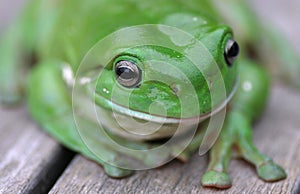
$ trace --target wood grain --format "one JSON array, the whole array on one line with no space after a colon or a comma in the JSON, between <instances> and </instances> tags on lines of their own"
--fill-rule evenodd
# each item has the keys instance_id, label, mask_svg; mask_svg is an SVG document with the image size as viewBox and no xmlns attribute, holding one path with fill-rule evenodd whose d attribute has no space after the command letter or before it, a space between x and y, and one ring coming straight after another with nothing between
<instances>
[{"instance_id":1,"label":"wood grain","mask_svg":"<svg viewBox=\"0 0 300 194\"><path fill-rule=\"evenodd\" d=\"M73 153L65 149L47 135L35 124L29 118L25 108L11 109L6 109L0 106L0 193L44 193L49 190L63 170L72 158Z\"/></svg>"},{"instance_id":2,"label":"wood grain","mask_svg":"<svg viewBox=\"0 0 300 194\"><path fill-rule=\"evenodd\" d=\"M195 154L191 161L185 164L175 161L161 168L137 172L134 176L120 180L111 179L105 175L103 169L96 164L80 156L76 157L52 189L50 193L64 193L68 192L75 193L216 193L299 193L300 163L300 119L295 119L300 117L300 93L281 85L276 85L272 93L270 104L262 120L257 123L255 127L255 142L259 149L270 156L287 170L288 176L286 180L275 183L266 183L260 180L256 175L253 167L241 160L235 160L231 162L229 173L233 180L233 186L230 190L220 191L209 189L205 189L200 186L200 179L207 165L207 156L201 157Z\"/></svg>"}]
</instances>

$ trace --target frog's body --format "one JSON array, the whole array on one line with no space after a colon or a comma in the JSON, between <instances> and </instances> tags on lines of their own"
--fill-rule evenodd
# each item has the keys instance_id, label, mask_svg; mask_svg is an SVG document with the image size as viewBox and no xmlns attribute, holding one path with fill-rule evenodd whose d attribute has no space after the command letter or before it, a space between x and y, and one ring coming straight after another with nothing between
<instances>
[{"instance_id":1,"label":"frog's body","mask_svg":"<svg viewBox=\"0 0 300 194\"><path fill-rule=\"evenodd\" d=\"M253 146L251 136L251 123L260 115L267 100L269 88L269 80L267 75L261 67L246 59L246 53L242 53L242 58L230 68L224 58L224 51L227 41L231 39L231 29L219 24L223 22L217 9L211 1L201 0L181 1L163 0L155 4L151 1L125 0L92 0L85 2L77 0L32 0L27 9L21 23L8 34L5 39L6 43L0 46L0 64L1 82L0 86L3 90L2 99L7 102L17 100L22 86L22 80L20 80L20 71L23 58L13 55L15 48L21 48L28 53L33 54L38 60L38 64L30 74L27 92L30 111L35 119L51 134L68 147L102 164L108 174L114 177L121 177L129 175L132 171L111 166L91 153L82 141L77 131L72 112L72 101L70 88L62 74L63 69L67 63L73 72L77 71L84 56L97 42L106 36L123 27L146 24L162 24L176 27L189 33L201 41L212 55L220 68L228 94L234 91L239 73L239 85L233 100L229 103L227 116L220 136L210 152L210 162L208 170L202 178L202 185L223 188L231 186L231 181L227 174L227 169L233 145L238 146L238 152L242 157L256 166L259 177L267 181L275 181L285 178L285 172L270 159L262 154ZM130 104L128 108L145 113L149 105L156 100L162 100L176 104L174 98L169 96L172 91L160 84L149 83L141 84L140 88L133 88L136 103ZM157 56L171 64L184 63L183 71L190 69L190 64L183 62L184 58L176 59L170 52L154 47L149 46L134 50L129 50L131 57L137 55L145 59ZM242 47L258 38L253 33L241 30L237 37L241 37ZM198 148L201 141L198 141L200 134L188 148L178 157L185 160ZM199 90L199 104L203 105L201 99L209 95L208 87L202 86ZM118 160L118 152L105 148L98 147L114 160ZM116 84L112 67L103 74L105 81L111 79ZM137 147L150 146L147 142L133 142L124 138L125 144L132 144ZM179 117L178 109L173 107L166 114L171 117ZM159 92L152 100L147 92L149 88L156 88ZM252 22L252 27L257 25L250 16L240 13L241 18ZM199 75L190 74L190 79L205 85L205 82L197 80ZM215 107L206 107L201 114L208 114ZM152 75L167 76L162 72L153 71ZM233 5L234 1L228 1L228 6ZM184 87L183 83L179 80L177 84ZM244 5L244 3L237 0L237 4ZM162 93L170 97L164 99ZM99 85L99 92L104 91ZM188 116L202 116L193 114ZM105 86L110 89L110 84ZM172 155L172 150L167 154ZM142 71L147 71L146 67ZM100 101L99 106L103 105Z\"/></svg>"}]
</instances>

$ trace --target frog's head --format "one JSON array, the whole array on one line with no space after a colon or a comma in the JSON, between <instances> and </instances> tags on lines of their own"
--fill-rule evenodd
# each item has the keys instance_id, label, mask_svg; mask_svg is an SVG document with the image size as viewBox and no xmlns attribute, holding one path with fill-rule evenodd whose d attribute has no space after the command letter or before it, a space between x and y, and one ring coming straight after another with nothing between
<instances>
[{"instance_id":1,"label":"frog's head","mask_svg":"<svg viewBox=\"0 0 300 194\"><path fill-rule=\"evenodd\" d=\"M153 45L147 45L130 48L114 57L102 72L98 79L96 86L96 104L107 109L113 109L113 111L126 116L133 116L134 118L154 122L166 122L175 123L180 120L185 120L189 121L193 118L206 118L212 112L224 108L232 96L234 92L237 82L237 65L235 61L239 51L238 45L233 39L232 31L229 27L213 23L213 24L206 23L201 25L198 29L193 29L192 33L205 48L203 52L197 53L199 60L198 66L192 63L190 59L182 53L164 47ZM217 96L225 95L225 98L221 98L212 102L211 93ZM222 85L224 90L217 91ZM225 91L225 94L218 94ZM189 111L182 111L183 108ZM196 99L197 104L192 99Z\"/></svg>"}]
</instances>

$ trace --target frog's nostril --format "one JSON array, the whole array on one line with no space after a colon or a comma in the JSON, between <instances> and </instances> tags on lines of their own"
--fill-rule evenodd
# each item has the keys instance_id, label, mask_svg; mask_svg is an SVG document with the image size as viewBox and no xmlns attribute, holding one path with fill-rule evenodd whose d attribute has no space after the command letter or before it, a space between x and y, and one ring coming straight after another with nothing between
<instances>
[{"instance_id":1,"label":"frog's nostril","mask_svg":"<svg viewBox=\"0 0 300 194\"><path fill-rule=\"evenodd\" d=\"M170 87L173 92L176 96L179 94L181 90L180 85L176 84L171 84Z\"/></svg>"}]
</instances>

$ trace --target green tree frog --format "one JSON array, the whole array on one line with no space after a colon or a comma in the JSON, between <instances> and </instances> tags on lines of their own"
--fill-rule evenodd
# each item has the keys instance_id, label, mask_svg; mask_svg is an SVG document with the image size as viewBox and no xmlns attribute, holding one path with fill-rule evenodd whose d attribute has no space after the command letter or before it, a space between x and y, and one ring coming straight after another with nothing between
<instances>
[{"instance_id":1,"label":"green tree frog","mask_svg":"<svg viewBox=\"0 0 300 194\"><path fill-rule=\"evenodd\" d=\"M204 187L229 188L232 182L228 174L228 166L233 154L237 154L255 166L258 176L265 181L277 181L286 178L286 172L271 159L257 150L252 141L251 123L261 115L267 101L271 81L264 69L254 61L265 62L275 55L280 68L285 69L283 73L295 85L300 84L295 72L300 71L294 66L297 60L287 44L272 31L264 28L255 18L245 1L237 0L221 1L199 0L163 0L157 1L123 0L29 0L21 18L2 35L0 49L0 79L1 101L6 104L17 103L26 93L29 111L34 119L50 134L67 147L101 164L108 176L120 178L133 174L133 170L111 164L94 153L86 145L75 121L74 108L81 112L77 116L80 121L82 130L101 154L110 160L120 162L127 160L148 164L156 160L154 156L150 157L134 154L127 156L106 144L107 139L96 134L88 115L85 111L85 97L81 102L80 91L72 96L76 74L81 67L92 66L79 81L86 88L81 92L86 92L95 106L101 108L104 125L113 139L125 146L141 150L148 147L155 147L170 138L178 127L178 120L187 119L181 137L190 126L199 125L193 140L176 157L185 161L199 148L203 138L201 130L213 112L216 116L221 109L227 111L220 135L210 150L208 168L200 181ZM206 75L210 78L208 83L203 75L184 54L170 49L155 45L142 45L126 49L111 58L107 65L97 64L97 56L89 61L86 57L98 41L123 28L145 24L169 26L191 35L205 47L198 55L200 63L205 66ZM225 99L216 99L216 103L212 103L211 90L220 81L212 68L213 62L218 67L226 94ZM112 46L124 40L150 38L146 35L137 33L111 40ZM172 145L160 154L167 158L173 155L178 145ZM124 131L115 121L116 116L130 129L134 129L129 133ZM160 131L152 134L150 128L157 125L162 127ZM136 121L148 123L145 128L132 124ZM169 40L180 46L181 38ZM93 75L93 67L97 73L101 70L101 76ZM189 86L193 86L195 95L192 97ZM164 109L160 109L155 103L164 104ZM276 54L270 54L275 46ZM162 38L153 36L149 40ZM139 130L145 134L140 138ZM182 111L182 103L187 111ZM150 63L156 60L162 63ZM214 92L219 93L217 86ZM106 48L100 48L104 53ZM198 118L196 124L193 118ZM24 72L28 75L26 80ZM170 123L160 124L164 121Z\"/></svg>"}]
</instances>

